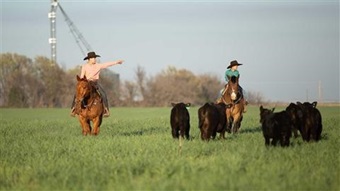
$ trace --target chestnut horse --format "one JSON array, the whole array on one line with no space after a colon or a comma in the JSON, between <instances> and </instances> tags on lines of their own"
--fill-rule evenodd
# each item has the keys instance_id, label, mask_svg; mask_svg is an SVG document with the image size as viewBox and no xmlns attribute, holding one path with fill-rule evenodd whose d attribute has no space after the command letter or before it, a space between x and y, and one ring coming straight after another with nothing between
<instances>
[{"instance_id":1,"label":"chestnut horse","mask_svg":"<svg viewBox=\"0 0 340 191\"><path fill-rule=\"evenodd\" d=\"M223 90L221 101L225 103L227 107L226 111L227 125L227 130L230 134L230 132L237 133L241 125L241 122L243 118L244 104L244 99L243 95L239 92L239 78L234 76L233 75L226 85L224 92Z\"/></svg>"},{"instance_id":2,"label":"chestnut horse","mask_svg":"<svg viewBox=\"0 0 340 191\"><path fill-rule=\"evenodd\" d=\"M78 116L79 121L82 127L82 132L84 136L88 134L93 135L98 135L100 126L102 122L103 115L104 109L103 102L95 86L94 82L88 81L85 77L81 79L77 74L76 96L75 105L76 112ZM93 129L91 126L91 120L93 124Z\"/></svg>"}]
</instances>

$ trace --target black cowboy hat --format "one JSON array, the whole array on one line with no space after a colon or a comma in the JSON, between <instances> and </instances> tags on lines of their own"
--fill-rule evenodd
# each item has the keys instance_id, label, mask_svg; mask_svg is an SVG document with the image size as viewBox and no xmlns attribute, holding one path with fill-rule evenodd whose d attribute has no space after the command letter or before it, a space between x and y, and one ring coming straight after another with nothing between
<instances>
[{"instance_id":1,"label":"black cowboy hat","mask_svg":"<svg viewBox=\"0 0 340 191\"><path fill-rule=\"evenodd\" d=\"M238 63L237 60L232 60L234 61L231 61L229 66L227 67L228 69L236 65L239 66L243 64Z\"/></svg>"},{"instance_id":2,"label":"black cowboy hat","mask_svg":"<svg viewBox=\"0 0 340 191\"><path fill-rule=\"evenodd\" d=\"M84 60L88 60L86 59L93 58L100 57L100 55L96 55L96 53L94 52L90 52L86 55L88 56L83 59Z\"/></svg>"}]
</instances>

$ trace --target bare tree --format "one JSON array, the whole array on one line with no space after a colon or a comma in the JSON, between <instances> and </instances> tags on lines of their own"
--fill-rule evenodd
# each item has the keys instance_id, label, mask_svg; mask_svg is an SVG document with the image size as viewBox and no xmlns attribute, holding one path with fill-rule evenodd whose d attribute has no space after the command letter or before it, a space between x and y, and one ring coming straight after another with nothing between
<instances>
[{"instance_id":1,"label":"bare tree","mask_svg":"<svg viewBox=\"0 0 340 191\"><path fill-rule=\"evenodd\" d=\"M183 70L178 70L174 67L170 67L169 67L161 73L157 75L148 82L148 86L150 91L149 93L151 98L150 97L149 103L154 106L168 106L170 102L191 102L191 103L195 102L195 99L197 92L198 81L193 73L187 70L181 69Z\"/></svg>"},{"instance_id":2,"label":"bare tree","mask_svg":"<svg viewBox=\"0 0 340 191\"><path fill-rule=\"evenodd\" d=\"M264 97L262 93L260 92L254 92L250 91L248 92L247 90L246 94L246 98L249 104L253 104L258 105L263 103L264 101Z\"/></svg>"},{"instance_id":3,"label":"bare tree","mask_svg":"<svg viewBox=\"0 0 340 191\"><path fill-rule=\"evenodd\" d=\"M100 83L105 90L105 91L107 95L110 106L115 106L120 104L120 79L119 74L113 72L109 69L104 69L101 73Z\"/></svg>"},{"instance_id":4,"label":"bare tree","mask_svg":"<svg viewBox=\"0 0 340 191\"><path fill-rule=\"evenodd\" d=\"M133 82L129 81L125 81L124 84L123 93L123 97L122 97L124 102L125 102L126 105L133 105L136 98L137 92L137 85Z\"/></svg>"},{"instance_id":5,"label":"bare tree","mask_svg":"<svg viewBox=\"0 0 340 191\"><path fill-rule=\"evenodd\" d=\"M199 82L198 91L199 91L197 103L202 104L206 102L213 102L220 96L219 93L222 88L223 88L223 84L219 79L217 76L207 74L203 74L203 75L198 76Z\"/></svg>"},{"instance_id":6,"label":"bare tree","mask_svg":"<svg viewBox=\"0 0 340 191\"><path fill-rule=\"evenodd\" d=\"M101 74L101 84L106 91L109 99L110 105L131 106L168 106L172 102L189 102L195 105L200 105L206 102L211 102L215 101L224 84L220 81L218 77L210 74L196 75L190 71L185 69L180 69L170 66L154 76L147 77L145 69L141 66L138 66L135 71L135 81L125 81L121 84L119 79L119 75L108 70L103 70ZM80 73L80 68L77 67L68 71L65 71L57 65L51 67L51 62L48 58L39 56L32 60L24 56L16 54L6 53L0 55L0 106L5 107L69 107L75 94L76 75ZM259 92L254 92L248 91L246 96L250 104L259 104L264 102L264 96Z\"/></svg>"},{"instance_id":7,"label":"bare tree","mask_svg":"<svg viewBox=\"0 0 340 191\"><path fill-rule=\"evenodd\" d=\"M135 78L138 91L140 100L143 102L143 106L144 105L148 102L147 87L147 79L146 72L144 68L138 65L136 71L135 69L135 73L136 77Z\"/></svg>"}]
</instances>

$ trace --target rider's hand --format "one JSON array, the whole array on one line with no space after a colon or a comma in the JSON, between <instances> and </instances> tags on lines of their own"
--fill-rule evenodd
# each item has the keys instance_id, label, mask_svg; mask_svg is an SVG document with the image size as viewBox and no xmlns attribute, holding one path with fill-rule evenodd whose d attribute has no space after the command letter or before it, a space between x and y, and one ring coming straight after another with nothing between
<instances>
[{"instance_id":1,"label":"rider's hand","mask_svg":"<svg viewBox=\"0 0 340 191\"><path fill-rule=\"evenodd\" d=\"M118 59L117 64L121 64L125 61L123 60L119 60Z\"/></svg>"}]
</instances>

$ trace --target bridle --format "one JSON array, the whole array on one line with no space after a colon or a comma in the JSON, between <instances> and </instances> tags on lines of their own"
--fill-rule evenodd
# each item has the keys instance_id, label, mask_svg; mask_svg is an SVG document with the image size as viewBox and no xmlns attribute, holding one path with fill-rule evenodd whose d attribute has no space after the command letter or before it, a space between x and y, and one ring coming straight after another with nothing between
<instances>
[{"instance_id":1,"label":"bridle","mask_svg":"<svg viewBox=\"0 0 340 191\"><path fill-rule=\"evenodd\" d=\"M239 102L242 98L242 96L238 97L237 94L238 96L238 90L237 90L233 87L229 85L231 84L227 84L227 87L224 92L223 90L222 96L222 100L227 106L227 108L232 108L235 104L239 103ZM225 94L229 94L230 96L230 101L225 99Z\"/></svg>"},{"instance_id":2,"label":"bridle","mask_svg":"<svg viewBox=\"0 0 340 191\"><path fill-rule=\"evenodd\" d=\"M231 86L231 91L230 96L232 101L235 101L237 97L237 93L235 89L232 87Z\"/></svg>"},{"instance_id":3,"label":"bridle","mask_svg":"<svg viewBox=\"0 0 340 191\"><path fill-rule=\"evenodd\" d=\"M76 97L75 103L77 104L75 105L80 104L85 108L87 107L86 103L85 102L85 98L87 98L90 94L91 86L89 82L88 81L84 82L86 83L86 87L89 91L84 94L81 98ZM82 83L84 83L83 81Z\"/></svg>"}]
</instances>

